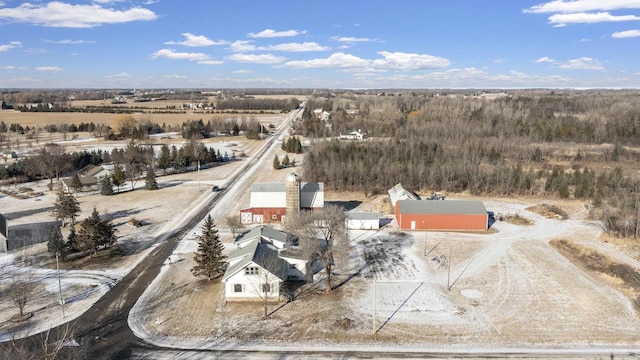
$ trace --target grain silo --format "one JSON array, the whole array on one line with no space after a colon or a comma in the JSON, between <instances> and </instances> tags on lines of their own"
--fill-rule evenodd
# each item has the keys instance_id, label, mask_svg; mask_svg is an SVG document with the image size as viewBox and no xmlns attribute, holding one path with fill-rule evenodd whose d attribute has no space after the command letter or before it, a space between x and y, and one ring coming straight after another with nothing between
<instances>
[{"instance_id":1,"label":"grain silo","mask_svg":"<svg viewBox=\"0 0 640 360\"><path fill-rule=\"evenodd\" d=\"M286 176L286 212L287 216L298 214L300 210L300 189L301 181L299 175L292 173Z\"/></svg>"}]
</instances>

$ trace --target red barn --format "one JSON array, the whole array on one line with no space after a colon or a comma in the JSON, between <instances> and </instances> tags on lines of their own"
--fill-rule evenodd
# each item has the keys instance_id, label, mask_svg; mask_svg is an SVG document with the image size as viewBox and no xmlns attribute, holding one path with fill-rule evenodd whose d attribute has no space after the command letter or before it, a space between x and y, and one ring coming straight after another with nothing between
<instances>
[{"instance_id":1,"label":"red barn","mask_svg":"<svg viewBox=\"0 0 640 360\"><path fill-rule=\"evenodd\" d=\"M426 230L449 231L482 231L487 230L489 217L484 204L480 201L446 200L445 201L427 200L400 200L396 202L395 212L396 220L401 230Z\"/></svg>"}]
</instances>

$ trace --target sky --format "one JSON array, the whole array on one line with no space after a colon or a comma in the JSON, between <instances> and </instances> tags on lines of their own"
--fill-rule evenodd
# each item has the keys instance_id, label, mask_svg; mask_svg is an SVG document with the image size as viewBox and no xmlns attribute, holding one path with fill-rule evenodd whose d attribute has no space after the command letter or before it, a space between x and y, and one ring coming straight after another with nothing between
<instances>
[{"instance_id":1,"label":"sky","mask_svg":"<svg viewBox=\"0 0 640 360\"><path fill-rule=\"evenodd\" d=\"M442 1L410 0L281 0L269 1L237 0L229 1L193 0L72 0L48 1L0 0L0 88L302 88L366 89L397 88L640 88L640 0L533 0L454 0Z\"/></svg>"}]
</instances>

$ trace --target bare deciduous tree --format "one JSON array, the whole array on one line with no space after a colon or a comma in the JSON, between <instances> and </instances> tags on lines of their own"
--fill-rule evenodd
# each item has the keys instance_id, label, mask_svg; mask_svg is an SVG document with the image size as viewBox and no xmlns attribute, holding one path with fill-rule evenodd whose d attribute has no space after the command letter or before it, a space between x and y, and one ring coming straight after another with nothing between
<instances>
[{"instance_id":1,"label":"bare deciduous tree","mask_svg":"<svg viewBox=\"0 0 640 360\"><path fill-rule=\"evenodd\" d=\"M234 238L236 237L237 233L243 226L241 222L239 217L236 215L230 215L225 218L226 225L228 226Z\"/></svg>"},{"instance_id":2,"label":"bare deciduous tree","mask_svg":"<svg viewBox=\"0 0 640 360\"><path fill-rule=\"evenodd\" d=\"M325 292L329 293L333 291L333 286L332 279L334 266L337 265L341 267L345 265L348 258L348 233L346 229L346 218L342 207L335 205L326 205L322 210L311 212L302 212L298 215L288 216L286 226L288 230L299 236L301 243L310 258L319 261L322 265L326 273L325 282Z\"/></svg>"}]
</instances>

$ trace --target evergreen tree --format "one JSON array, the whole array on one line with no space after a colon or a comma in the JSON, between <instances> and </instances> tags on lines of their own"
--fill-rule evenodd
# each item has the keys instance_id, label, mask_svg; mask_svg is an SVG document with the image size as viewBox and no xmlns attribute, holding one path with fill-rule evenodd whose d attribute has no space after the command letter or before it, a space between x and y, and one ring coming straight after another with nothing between
<instances>
[{"instance_id":1,"label":"evergreen tree","mask_svg":"<svg viewBox=\"0 0 640 360\"><path fill-rule=\"evenodd\" d=\"M96 253L99 246L107 247L115 243L116 239L115 232L116 230L109 220L105 220L101 219L95 207L92 213L93 214L81 222L81 227L77 237L80 250L87 250L91 253Z\"/></svg>"},{"instance_id":2,"label":"evergreen tree","mask_svg":"<svg viewBox=\"0 0 640 360\"><path fill-rule=\"evenodd\" d=\"M160 153L158 161L158 166L163 170L163 174L166 170L171 164L171 152L167 144L163 144L160 150Z\"/></svg>"},{"instance_id":3,"label":"evergreen tree","mask_svg":"<svg viewBox=\"0 0 640 360\"><path fill-rule=\"evenodd\" d=\"M156 176L152 166L147 167L147 174L145 178L145 189L148 190L156 190L158 189L158 185L156 180Z\"/></svg>"},{"instance_id":4,"label":"evergreen tree","mask_svg":"<svg viewBox=\"0 0 640 360\"><path fill-rule=\"evenodd\" d=\"M52 227L49 234L47 246L48 252L54 255L57 253L63 255L65 248L65 243L61 234L57 227Z\"/></svg>"},{"instance_id":5,"label":"evergreen tree","mask_svg":"<svg viewBox=\"0 0 640 360\"><path fill-rule=\"evenodd\" d=\"M222 254L223 246L219 238L218 231L212 217L209 215L204 222L202 230L202 234L196 237L198 244L198 249L194 256L196 264L191 270L192 274L197 277L204 276L211 280L219 278L223 276L227 266L226 255Z\"/></svg>"},{"instance_id":6,"label":"evergreen tree","mask_svg":"<svg viewBox=\"0 0 640 360\"><path fill-rule=\"evenodd\" d=\"M288 167L289 163L290 165L290 160L287 153L286 155L285 153L285 157L283 159L282 164L284 167Z\"/></svg>"},{"instance_id":7,"label":"evergreen tree","mask_svg":"<svg viewBox=\"0 0 640 360\"><path fill-rule=\"evenodd\" d=\"M101 181L101 195L112 195L114 194L113 189L113 185L110 176L105 176Z\"/></svg>"},{"instance_id":8,"label":"evergreen tree","mask_svg":"<svg viewBox=\"0 0 640 360\"><path fill-rule=\"evenodd\" d=\"M120 164L115 164L114 167L113 172L111 176L112 178L112 183L117 187L117 191L119 194L119 189L124 183L126 178L123 166Z\"/></svg>"},{"instance_id":9,"label":"evergreen tree","mask_svg":"<svg viewBox=\"0 0 640 360\"><path fill-rule=\"evenodd\" d=\"M276 155L278 154L274 155L273 166L274 169L280 169L281 164L280 163L279 158L278 160L278 155Z\"/></svg>"},{"instance_id":10,"label":"evergreen tree","mask_svg":"<svg viewBox=\"0 0 640 360\"><path fill-rule=\"evenodd\" d=\"M71 186L76 192L76 193L82 190L83 185L82 184L80 177L78 173L76 173L72 178Z\"/></svg>"},{"instance_id":11,"label":"evergreen tree","mask_svg":"<svg viewBox=\"0 0 640 360\"><path fill-rule=\"evenodd\" d=\"M75 229L75 226L72 226L69 234L67 238L66 247L69 251L74 251L76 252L81 250L81 246L79 243L77 233Z\"/></svg>"},{"instance_id":12,"label":"evergreen tree","mask_svg":"<svg viewBox=\"0 0 640 360\"><path fill-rule=\"evenodd\" d=\"M64 192L61 188L58 192L57 198L54 204L54 209L52 210L52 214L56 219L60 220L64 223L66 219L70 219L73 226L76 218L80 212L80 208L79 203L72 194Z\"/></svg>"}]
</instances>

